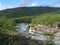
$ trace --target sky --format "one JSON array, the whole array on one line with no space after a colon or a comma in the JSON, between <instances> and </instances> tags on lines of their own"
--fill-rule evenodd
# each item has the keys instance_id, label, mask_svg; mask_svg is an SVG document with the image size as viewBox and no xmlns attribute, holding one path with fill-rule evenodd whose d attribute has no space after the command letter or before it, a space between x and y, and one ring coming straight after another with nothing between
<instances>
[{"instance_id":1,"label":"sky","mask_svg":"<svg viewBox=\"0 0 60 45\"><path fill-rule=\"evenodd\" d=\"M60 0L0 0L0 10L11 8L22 7L28 7L41 6L45 6L56 7L60 7Z\"/></svg>"}]
</instances>

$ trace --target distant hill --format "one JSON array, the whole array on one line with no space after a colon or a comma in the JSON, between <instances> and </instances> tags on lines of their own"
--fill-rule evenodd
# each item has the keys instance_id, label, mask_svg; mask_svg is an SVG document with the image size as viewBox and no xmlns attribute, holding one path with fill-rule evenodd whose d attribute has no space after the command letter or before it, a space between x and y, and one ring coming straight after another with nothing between
<instances>
[{"instance_id":1,"label":"distant hill","mask_svg":"<svg viewBox=\"0 0 60 45\"><path fill-rule=\"evenodd\" d=\"M48 7L20 7L16 8L8 9L0 11L0 15L7 15L9 17L19 17L32 16L36 16L47 13L55 13L53 14L58 13L60 13L60 8Z\"/></svg>"}]
</instances>

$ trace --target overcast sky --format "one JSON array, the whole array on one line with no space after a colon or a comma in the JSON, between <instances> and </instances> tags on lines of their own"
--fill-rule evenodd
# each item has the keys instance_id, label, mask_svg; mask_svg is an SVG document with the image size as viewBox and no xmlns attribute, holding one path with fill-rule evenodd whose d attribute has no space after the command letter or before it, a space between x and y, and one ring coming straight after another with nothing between
<instances>
[{"instance_id":1,"label":"overcast sky","mask_svg":"<svg viewBox=\"0 0 60 45\"><path fill-rule=\"evenodd\" d=\"M0 10L6 9L9 8L21 7L28 6L26 7L33 6L47 6L56 7L60 7L60 0L0 0Z\"/></svg>"}]
</instances>

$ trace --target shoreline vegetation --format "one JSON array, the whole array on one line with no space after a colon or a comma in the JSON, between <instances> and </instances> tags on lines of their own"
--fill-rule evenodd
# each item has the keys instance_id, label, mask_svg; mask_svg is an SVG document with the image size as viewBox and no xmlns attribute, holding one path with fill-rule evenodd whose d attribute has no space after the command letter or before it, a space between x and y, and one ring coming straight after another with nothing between
<instances>
[{"instance_id":1,"label":"shoreline vegetation","mask_svg":"<svg viewBox=\"0 0 60 45\"><path fill-rule=\"evenodd\" d=\"M16 42L14 42L14 43L20 43L22 45L26 44L26 45L32 45L33 44L33 45L40 45L38 42L35 41L35 42L33 41L32 42L30 40L32 39L29 39L28 40L23 37L23 38L22 37L19 37L19 35L18 32L15 31L15 25L16 23L22 23L22 22L30 23L34 25L36 25L41 23L41 24L44 24L47 25L47 26L52 27L55 22L60 22L60 8L53 8L53 7L31 7L31 8L30 7L28 8L27 7L23 7L23 8L7 9L7 10L0 11L0 43L1 45L15 45L15 44L12 44L13 43L13 39L15 37L16 40L18 40L18 41L22 41L22 44L19 42L16 41ZM41 45L50 45L48 43L41 44ZM28 41L30 41L29 44L27 44ZM51 35L47 33L46 35ZM19 45L19 44L16 44L16 45ZM23 39L21 40L21 38ZM23 42L26 41L26 42ZM25 43L23 44L23 43ZM18 38L19 38L19 39Z\"/></svg>"}]
</instances>

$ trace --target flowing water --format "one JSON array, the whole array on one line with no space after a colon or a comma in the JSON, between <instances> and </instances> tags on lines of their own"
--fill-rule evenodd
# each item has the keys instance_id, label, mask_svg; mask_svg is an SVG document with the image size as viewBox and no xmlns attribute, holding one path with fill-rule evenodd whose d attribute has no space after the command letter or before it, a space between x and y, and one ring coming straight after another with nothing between
<instances>
[{"instance_id":1,"label":"flowing water","mask_svg":"<svg viewBox=\"0 0 60 45\"><path fill-rule=\"evenodd\" d=\"M34 35L29 34L27 29L26 31L26 29L28 25L28 23L17 23L17 26L20 28L16 30L21 34L21 35L27 37L28 39L30 35L32 37ZM60 35L59 37L60 33L60 32L56 34L59 36L55 36L54 43L55 41L55 45L60 45ZM36 39L38 39L39 40L41 36L39 38L39 34ZM35 37L36 37L36 36L35 35ZM43 39L43 38L42 37L42 39Z\"/></svg>"}]
</instances>

